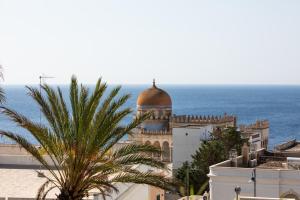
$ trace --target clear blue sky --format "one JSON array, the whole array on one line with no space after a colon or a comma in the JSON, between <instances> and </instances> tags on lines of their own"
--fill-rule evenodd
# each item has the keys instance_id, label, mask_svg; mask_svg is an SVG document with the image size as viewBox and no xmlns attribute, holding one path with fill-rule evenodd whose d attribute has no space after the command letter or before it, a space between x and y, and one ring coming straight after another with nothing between
<instances>
[{"instance_id":1,"label":"clear blue sky","mask_svg":"<svg viewBox=\"0 0 300 200\"><path fill-rule=\"evenodd\" d=\"M49 83L68 83L71 75L75 73L81 82L93 84L100 75L109 83L134 84L147 83L151 84L152 78L156 78L158 83L181 84L300 84L300 0L209 0L205 1L197 0L74 0L0 0L0 63L4 68L5 84L24 84L37 83L39 74L43 74L57 77Z\"/></svg>"}]
</instances>

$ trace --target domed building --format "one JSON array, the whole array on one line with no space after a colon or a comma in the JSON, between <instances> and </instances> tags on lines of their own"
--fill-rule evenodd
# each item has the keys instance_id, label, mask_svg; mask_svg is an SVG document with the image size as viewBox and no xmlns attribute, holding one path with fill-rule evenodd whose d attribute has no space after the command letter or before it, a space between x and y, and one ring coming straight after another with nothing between
<instances>
[{"instance_id":1,"label":"domed building","mask_svg":"<svg viewBox=\"0 0 300 200\"><path fill-rule=\"evenodd\" d=\"M146 131L168 131L170 128L169 121L171 117L172 113L172 102L171 98L168 93L161 89L156 86L155 81L153 81L153 84L151 88L147 89L141 93L138 97L137 102L137 115L139 115L143 114L147 112L151 112L152 113L151 118L147 120L142 124L140 128Z\"/></svg>"},{"instance_id":2,"label":"domed building","mask_svg":"<svg viewBox=\"0 0 300 200\"><path fill-rule=\"evenodd\" d=\"M172 101L170 95L165 91L161 89L156 86L155 81L153 81L153 86L145 90L138 96L137 103L137 111L136 115L138 116L145 113L150 112L152 113L150 118L146 120L136 129L134 134L129 136L129 140L140 143L149 144L153 145L157 147L162 150L162 154L154 154L153 156L166 162L171 162L172 142L171 120L172 112Z\"/></svg>"},{"instance_id":3,"label":"domed building","mask_svg":"<svg viewBox=\"0 0 300 200\"><path fill-rule=\"evenodd\" d=\"M172 99L168 93L156 85L154 80L152 86L140 93L137 99L137 110L136 115L138 116L151 111L151 117L143 122L140 126L135 129L133 134L130 134L128 139L131 142L143 144L150 144L162 150L162 154L157 153L152 155L154 157L165 162L172 162L173 148L173 143L178 149L179 154L175 148L174 154L174 162L177 162L176 159L180 161L180 164L182 160L186 161L190 156L191 152L198 148L200 141L206 139L202 136L217 127L235 126L236 118L233 116L227 116L226 114L223 116L199 116L181 115L179 116L172 114ZM185 147L182 141L186 141L187 145ZM180 156L175 156L176 153Z\"/></svg>"}]
</instances>

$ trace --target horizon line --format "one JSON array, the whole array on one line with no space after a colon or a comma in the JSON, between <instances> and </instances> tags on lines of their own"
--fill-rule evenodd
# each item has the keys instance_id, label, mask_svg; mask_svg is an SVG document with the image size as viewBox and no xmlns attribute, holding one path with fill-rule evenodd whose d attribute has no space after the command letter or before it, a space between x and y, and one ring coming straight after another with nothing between
<instances>
[{"instance_id":1,"label":"horizon line","mask_svg":"<svg viewBox=\"0 0 300 200\"><path fill-rule=\"evenodd\" d=\"M159 83L156 85L173 86L300 86L300 83L296 84L283 83L279 84L281 83ZM103 82L105 83L109 86L110 85L114 85L136 86L152 86L152 84L142 83L113 83ZM20 83L2 83L1 85L0 83L0 87L11 86L24 86L28 85L29 86L31 85L36 86L34 85L39 85L39 83L24 84ZM59 85L66 86L70 84L68 83L48 83L48 85L52 85L54 86ZM96 85L93 83L80 83L78 84L89 85Z\"/></svg>"}]
</instances>

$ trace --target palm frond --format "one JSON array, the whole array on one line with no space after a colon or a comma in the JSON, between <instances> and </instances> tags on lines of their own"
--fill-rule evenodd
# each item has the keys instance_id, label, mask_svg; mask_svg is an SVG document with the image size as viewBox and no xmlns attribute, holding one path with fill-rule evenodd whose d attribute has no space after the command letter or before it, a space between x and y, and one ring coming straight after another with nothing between
<instances>
[{"instance_id":1,"label":"palm frond","mask_svg":"<svg viewBox=\"0 0 300 200\"><path fill-rule=\"evenodd\" d=\"M152 145L142 144L128 144L118 149L113 153L113 157L117 157L117 158L122 156L126 156L131 154L142 153L160 153L161 151L156 147Z\"/></svg>"},{"instance_id":2,"label":"palm frond","mask_svg":"<svg viewBox=\"0 0 300 200\"><path fill-rule=\"evenodd\" d=\"M3 88L1 86L0 89L0 104L2 104L6 101L5 92ZM0 79L3 80L4 80L3 71L3 69L1 65L0 66Z\"/></svg>"},{"instance_id":3,"label":"palm frond","mask_svg":"<svg viewBox=\"0 0 300 200\"><path fill-rule=\"evenodd\" d=\"M3 88L1 86L0 89L0 103L2 104L6 101L5 92Z\"/></svg>"},{"instance_id":4,"label":"palm frond","mask_svg":"<svg viewBox=\"0 0 300 200\"><path fill-rule=\"evenodd\" d=\"M37 196L36 199L38 200L42 199L43 195L44 195L45 191L50 183L51 183L51 180L48 179L45 183L42 184L38 190Z\"/></svg>"},{"instance_id":5,"label":"palm frond","mask_svg":"<svg viewBox=\"0 0 300 200\"><path fill-rule=\"evenodd\" d=\"M136 173L130 174L128 173L119 175L112 179L112 182L130 183L143 184L147 184L153 186L162 188L168 190L172 190L174 185L174 183L173 179L169 179L164 176L165 175L150 173L152 172L145 172L147 173L139 172L141 173Z\"/></svg>"},{"instance_id":6,"label":"palm frond","mask_svg":"<svg viewBox=\"0 0 300 200\"><path fill-rule=\"evenodd\" d=\"M80 199L92 189L98 189L104 199L112 193L119 191L115 184L118 182L127 183L147 184L166 189L171 189L173 185L172 179L166 177L163 173L157 174L151 171L147 172L140 171L136 166L141 165L147 166L149 169L167 171L166 165L162 162L149 157L149 153L160 153L160 150L155 147L149 145L135 144L130 144L115 150L113 147L127 134L131 134L133 130L145 120L150 117L151 113L138 116L125 126L122 125L122 120L134 112L129 108L125 107L126 102L130 98L130 94L120 95L121 86L113 88L106 96L107 85L98 80L94 89L91 93L86 86L79 85L75 76L72 76L69 91L69 95L70 109L60 88L55 89L48 85L43 85L41 93L37 88L27 87L28 93L40 108L43 115L47 122L44 124L37 123L31 120L27 117L7 107L1 107L4 114L18 126L28 131L36 140L42 148L42 151L18 134L7 131L0 131L0 135L4 135L17 143L27 151L51 173L47 177L48 181L41 186L38 193L37 198L42 199L46 198L48 192L57 187L60 191L58 199L68 198L69 199ZM50 158L51 162L46 161L45 156ZM41 152L45 152L46 156Z\"/></svg>"},{"instance_id":7,"label":"palm frond","mask_svg":"<svg viewBox=\"0 0 300 200\"><path fill-rule=\"evenodd\" d=\"M41 198L43 200L47 199L46 198L46 197L50 191L58 187L56 186L52 186L50 187L45 191L44 192Z\"/></svg>"}]
</instances>

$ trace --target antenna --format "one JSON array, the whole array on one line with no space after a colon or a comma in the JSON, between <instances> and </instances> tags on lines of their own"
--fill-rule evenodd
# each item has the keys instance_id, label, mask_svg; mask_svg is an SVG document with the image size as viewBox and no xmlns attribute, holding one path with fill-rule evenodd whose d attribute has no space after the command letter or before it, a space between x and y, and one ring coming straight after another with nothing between
<instances>
[{"instance_id":1,"label":"antenna","mask_svg":"<svg viewBox=\"0 0 300 200\"><path fill-rule=\"evenodd\" d=\"M156 87L155 77L153 80L153 87Z\"/></svg>"},{"instance_id":2,"label":"antenna","mask_svg":"<svg viewBox=\"0 0 300 200\"><path fill-rule=\"evenodd\" d=\"M4 80L3 71L3 67L0 63L0 79Z\"/></svg>"},{"instance_id":3,"label":"antenna","mask_svg":"<svg viewBox=\"0 0 300 200\"><path fill-rule=\"evenodd\" d=\"M48 76L47 76L43 74L44 75L40 75L39 77L39 81L40 87L41 88L42 81L45 79L49 79L54 78L56 77Z\"/></svg>"},{"instance_id":4,"label":"antenna","mask_svg":"<svg viewBox=\"0 0 300 200\"><path fill-rule=\"evenodd\" d=\"M43 74L39 76L39 90L41 95L42 80L43 81L45 79L49 79L54 78L56 77L47 76ZM40 125L41 123L41 108L40 111L40 117L39 115L40 119Z\"/></svg>"},{"instance_id":5,"label":"antenna","mask_svg":"<svg viewBox=\"0 0 300 200\"><path fill-rule=\"evenodd\" d=\"M49 79L54 78L56 77L47 76L43 74L39 76L39 91L41 95L42 80L43 81L45 79ZM45 177L44 172L43 174L42 170L40 165L39 170L37 170L37 176L42 178ZM41 107L40 109L39 117L40 121L40 125L42 120L41 113Z\"/></svg>"}]
</instances>

